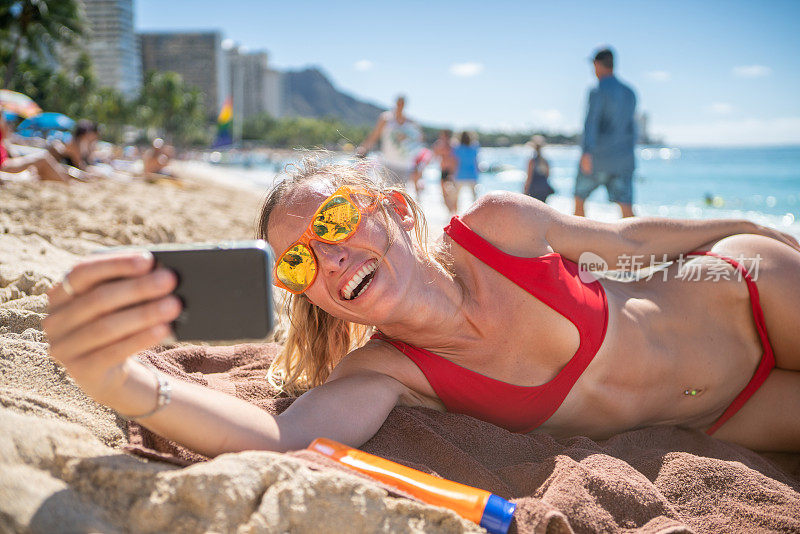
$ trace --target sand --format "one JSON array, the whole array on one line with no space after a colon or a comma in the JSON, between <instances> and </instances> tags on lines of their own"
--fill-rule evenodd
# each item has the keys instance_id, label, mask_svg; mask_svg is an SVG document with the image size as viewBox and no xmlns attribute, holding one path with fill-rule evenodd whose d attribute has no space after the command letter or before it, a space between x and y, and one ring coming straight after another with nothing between
<instances>
[{"instance_id":1,"label":"sand","mask_svg":"<svg viewBox=\"0 0 800 534\"><path fill-rule=\"evenodd\" d=\"M0 186L0 469L0 532L202 532L465 532L482 530L446 510L387 495L385 490L343 473L311 470L301 460L277 453L251 452L223 455L210 462L183 468L130 455L120 450L127 442L124 423L116 414L85 396L60 366L47 357L48 342L40 327L48 304L44 293L81 257L101 247L156 243L251 239L261 198L260 191L227 187L199 179L196 164L183 185L105 182L66 185L53 183L8 183Z\"/></svg>"}]
</instances>

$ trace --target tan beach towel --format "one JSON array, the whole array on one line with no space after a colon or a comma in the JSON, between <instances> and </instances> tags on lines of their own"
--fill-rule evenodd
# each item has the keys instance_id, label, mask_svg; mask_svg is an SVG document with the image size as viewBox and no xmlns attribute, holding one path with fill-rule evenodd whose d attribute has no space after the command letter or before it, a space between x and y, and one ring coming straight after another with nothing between
<instances>
[{"instance_id":1,"label":"tan beach towel","mask_svg":"<svg viewBox=\"0 0 800 534\"><path fill-rule=\"evenodd\" d=\"M468 416L414 408L396 408L379 431L362 449L423 471L493 492L518 504L514 528L519 532L769 532L800 532L800 454L763 455L710 438L703 433L668 426L627 432L600 443L580 437L559 441L543 433L515 434ZM264 377L278 345L240 345L231 347L188 347L145 353L141 356L168 374L219 389L255 403L271 413L280 413L292 403L292 398L279 398ZM133 451L181 464L200 461L204 458L153 434L136 423L129 424ZM311 452L288 453L307 462L317 469L344 469Z\"/></svg>"}]
</instances>

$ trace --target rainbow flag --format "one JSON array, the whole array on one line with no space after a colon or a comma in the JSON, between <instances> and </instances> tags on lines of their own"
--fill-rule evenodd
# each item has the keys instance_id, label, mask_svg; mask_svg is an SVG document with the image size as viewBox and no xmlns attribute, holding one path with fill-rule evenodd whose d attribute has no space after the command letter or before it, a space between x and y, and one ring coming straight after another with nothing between
<instances>
[{"instance_id":1,"label":"rainbow flag","mask_svg":"<svg viewBox=\"0 0 800 534\"><path fill-rule=\"evenodd\" d=\"M232 133L233 117L232 97L228 97L225 101L222 107L217 120L217 136L213 144L213 148L227 146L233 144L233 135Z\"/></svg>"}]
</instances>

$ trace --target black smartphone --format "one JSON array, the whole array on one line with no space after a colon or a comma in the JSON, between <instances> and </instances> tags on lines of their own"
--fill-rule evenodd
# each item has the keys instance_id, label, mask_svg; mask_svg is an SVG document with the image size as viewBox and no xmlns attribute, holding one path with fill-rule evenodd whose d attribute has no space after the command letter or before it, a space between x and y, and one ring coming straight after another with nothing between
<instances>
[{"instance_id":1,"label":"black smartphone","mask_svg":"<svg viewBox=\"0 0 800 534\"><path fill-rule=\"evenodd\" d=\"M183 341L256 340L266 338L272 331L275 323L272 293L272 273L273 257L270 247L264 240L217 243L213 244L159 245L148 248L155 257L156 265L170 269L176 273L179 281L174 294L182 300L183 310L172 326L176 339Z\"/></svg>"}]
</instances>

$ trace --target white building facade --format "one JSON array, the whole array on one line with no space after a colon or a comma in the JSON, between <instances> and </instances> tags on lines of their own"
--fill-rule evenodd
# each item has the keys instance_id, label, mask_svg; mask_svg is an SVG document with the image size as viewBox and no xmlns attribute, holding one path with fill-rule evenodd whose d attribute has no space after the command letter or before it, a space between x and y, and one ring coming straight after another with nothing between
<instances>
[{"instance_id":1,"label":"white building facade","mask_svg":"<svg viewBox=\"0 0 800 534\"><path fill-rule=\"evenodd\" d=\"M171 71L180 74L186 84L199 89L203 93L207 116L211 119L215 119L230 92L228 57L223 51L221 45L222 37L219 31L205 32L148 32L139 34L139 39L143 72L156 71L160 72Z\"/></svg>"},{"instance_id":2,"label":"white building facade","mask_svg":"<svg viewBox=\"0 0 800 534\"><path fill-rule=\"evenodd\" d=\"M281 73L270 69L268 65L268 54L262 51L258 52L246 52L234 47L227 51L230 74L230 92L233 102L234 117L241 120L261 114L268 113L274 117L279 117L281 113Z\"/></svg>"},{"instance_id":3,"label":"white building facade","mask_svg":"<svg viewBox=\"0 0 800 534\"><path fill-rule=\"evenodd\" d=\"M82 0L88 26L86 47L92 61L99 85L115 88L129 97L137 95L142 85L142 72L137 41L134 29L134 9L133 0Z\"/></svg>"}]
</instances>

